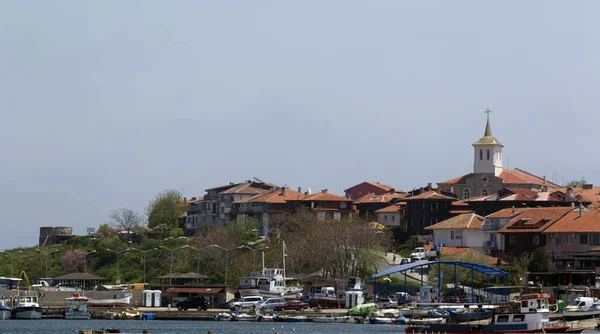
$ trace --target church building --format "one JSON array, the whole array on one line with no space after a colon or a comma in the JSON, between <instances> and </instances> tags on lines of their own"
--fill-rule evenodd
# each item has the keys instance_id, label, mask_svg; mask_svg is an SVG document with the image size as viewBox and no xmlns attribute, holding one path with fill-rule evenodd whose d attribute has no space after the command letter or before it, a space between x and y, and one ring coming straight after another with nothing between
<instances>
[{"instance_id":1,"label":"church building","mask_svg":"<svg viewBox=\"0 0 600 334\"><path fill-rule=\"evenodd\" d=\"M512 188L527 189L537 191L545 191L561 187L546 180L545 176L541 177L534 175L520 169L511 170L503 167L502 162L502 152L503 146L492 134L489 116L490 110L485 111L487 114L487 121L485 129L484 136L472 144L474 151L474 159L473 172L465 175L461 176L442 182L438 182L438 186L440 190L450 192L456 194L458 198L463 200L474 197L485 196L495 193L501 189L506 188Z\"/></svg>"}]
</instances>

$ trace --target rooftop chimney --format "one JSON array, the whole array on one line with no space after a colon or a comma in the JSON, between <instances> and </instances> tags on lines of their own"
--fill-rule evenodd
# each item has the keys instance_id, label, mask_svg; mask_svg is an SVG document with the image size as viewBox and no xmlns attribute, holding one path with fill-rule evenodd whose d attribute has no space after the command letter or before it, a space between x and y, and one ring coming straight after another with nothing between
<instances>
[{"instance_id":1,"label":"rooftop chimney","mask_svg":"<svg viewBox=\"0 0 600 334\"><path fill-rule=\"evenodd\" d=\"M389 193L395 193L395 189L394 188L390 188Z\"/></svg>"},{"instance_id":2,"label":"rooftop chimney","mask_svg":"<svg viewBox=\"0 0 600 334\"><path fill-rule=\"evenodd\" d=\"M570 188L567 188L566 192L566 196L572 198L574 197L574 192L573 188L569 187Z\"/></svg>"},{"instance_id":3,"label":"rooftop chimney","mask_svg":"<svg viewBox=\"0 0 600 334\"><path fill-rule=\"evenodd\" d=\"M428 191L432 190L432 183L428 183L427 186L426 190L427 188L427 192Z\"/></svg>"},{"instance_id":4,"label":"rooftop chimney","mask_svg":"<svg viewBox=\"0 0 600 334\"><path fill-rule=\"evenodd\" d=\"M284 187L281 188L281 194L280 192L281 196L285 196L285 194L286 188Z\"/></svg>"},{"instance_id":5,"label":"rooftop chimney","mask_svg":"<svg viewBox=\"0 0 600 334\"><path fill-rule=\"evenodd\" d=\"M328 189L324 189L323 188L322 193L327 193L328 191Z\"/></svg>"},{"instance_id":6,"label":"rooftop chimney","mask_svg":"<svg viewBox=\"0 0 600 334\"><path fill-rule=\"evenodd\" d=\"M298 193L302 194L300 193L302 193L302 188L300 187L298 187Z\"/></svg>"},{"instance_id":7,"label":"rooftop chimney","mask_svg":"<svg viewBox=\"0 0 600 334\"><path fill-rule=\"evenodd\" d=\"M579 218L583 217L584 209L584 208L583 204L580 204L579 209Z\"/></svg>"},{"instance_id":8,"label":"rooftop chimney","mask_svg":"<svg viewBox=\"0 0 600 334\"><path fill-rule=\"evenodd\" d=\"M543 179L543 185L546 185L546 177L544 174Z\"/></svg>"},{"instance_id":9,"label":"rooftop chimney","mask_svg":"<svg viewBox=\"0 0 600 334\"><path fill-rule=\"evenodd\" d=\"M584 184L582 187L582 189L586 190L593 189L593 184Z\"/></svg>"}]
</instances>

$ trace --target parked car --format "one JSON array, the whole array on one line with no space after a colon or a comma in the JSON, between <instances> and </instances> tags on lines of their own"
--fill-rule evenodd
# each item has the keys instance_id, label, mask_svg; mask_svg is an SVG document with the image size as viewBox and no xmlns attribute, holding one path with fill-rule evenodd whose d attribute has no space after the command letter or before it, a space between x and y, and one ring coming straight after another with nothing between
<instances>
[{"instance_id":1,"label":"parked car","mask_svg":"<svg viewBox=\"0 0 600 334\"><path fill-rule=\"evenodd\" d=\"M262 296L248 296L246 297L240 298L240 299L234 302L229 304L229 309L232 311L238 311L246 308L250 308L260 302L264 300Z\"/></svg>"},{"instance_id":2,"label":"parked car","mask_svg":"<svg viewBox=\"0 0 600 334\"><path fill-rule=\"evenodd\" d=\"M276 307L274 310L277 311L293 310L297 310L302 311L308 308L309 308L309 304L300 300L290 300L285 303Z\"/></svg>"},{"instance_id":3,"label":"parked car","mask_svg":"<svg viewBox=\"0 0 600 334\"><path fill-rule=\"evenodd\" d=\"M305 303L307 303L310 308L316 307L317 305L317 301L314 295L304 294L303 294L299 300Z\"/></svg>"},{"instance_id":4,"label":"parked car","mask_svg":"<svg viewBox=\"0 0 600 334\"><path fill-rule=\"evenodd\" d=\"M398 306L398 302L395 300L389 297L379 297L373 302L380 308L386 309L389 308L393 308Z\"/></svg>"},{"instance_id":5,"label":"parked car","mask_svg":"<svg viewBox=\"0 0 600 334\"><path fill-rule=\"evenodd\" d=\"M194 308L198 310L202 310L206 311L208 308L208 304L204 296L194 296L193 297L189 297L184 300L177 303L175 304L176 308L180 311L185 311L191 308Z\"/></svg>"},{"instance_id":6,"label":"parked car","mask_svg":"<svg viewBox=\"0 0 600 334\"><path fill-rule=\"evenodd\" d=\"M228 301L224 302L226 303L219 304L219 308L224 309L229 309L231 304L239 300L239 298L233 298Z\"/></svg>"},{"instance_id":7,"label":"parked car","mask_svg":"<svg viewBox=\"0 0 600 334\"><path fill-rule=\"evenodd\" d=\"M273 310L278 306L280 306L286 303L286 299L279 297L275 298L270 298L264 299L262 302L258 302L256 305L258 309L263 310Z\"/></svg>"}]
</instances>

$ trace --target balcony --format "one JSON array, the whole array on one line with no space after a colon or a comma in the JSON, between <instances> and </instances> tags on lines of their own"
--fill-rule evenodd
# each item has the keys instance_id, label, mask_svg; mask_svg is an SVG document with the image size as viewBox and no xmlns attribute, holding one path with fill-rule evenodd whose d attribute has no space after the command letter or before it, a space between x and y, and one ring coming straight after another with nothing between
<instances>
[{"instance_id":1,"label":"balcony","mask_svg":"<svg viewBox=\"0 0 600 334\"><path fill-rule=\"evenodd\" d=\"M595 272L596 267L594 266L567 266L560 264L562 265L555 265L555 271L558 272Z\"/></svg>"}]
</instances>

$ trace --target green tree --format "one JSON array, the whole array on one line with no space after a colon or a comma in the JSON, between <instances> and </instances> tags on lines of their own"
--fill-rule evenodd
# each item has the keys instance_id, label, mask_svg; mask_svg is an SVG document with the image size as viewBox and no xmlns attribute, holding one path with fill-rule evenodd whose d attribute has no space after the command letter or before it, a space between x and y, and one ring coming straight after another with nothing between
<instances>
[{"instance_id":1,"label":"green tree","mask_svg":"<svg viewBox=\"0 0 600 334\"><path fill-rule=\"evenodd\" d=\"M588 183L587 182L584 178L581 178L581 180L573 180L564 185L565 188L580 188L584 185Z\"/></svg>"},{"instance_id":2,"label":"green tree","mask_svg":"<svg viewBox=\"0 0 600 334\"><path fill-rule=\"evenodd\" d=\"M161 192L152 200L151 200L146 209L148 220L148 227L155 229L158 227L161 230L170 230L178 227L179 218L186 210L182 194L175 190L169 189Z\"/></svg>"},{"instance_id":3,"label":"green tree","mask_svg":"<svg viewBox=\"0 0 600 334\"><path fill-rule=\"evenodd\" d=\"M131 209L125 208L119 208L121 209L114 210L110 213L109 217L113 226L127 232L127 240L131 240L132 231L136 228L141 226L143 221L142 217L135 211Z\"/></svg>"},{"instance_id":4,"label":"green tree","mask_svg":"<svg viewBox=\"0 0 600 334\"><path fill-rule=\"evenodd\" d=\"M547 255L543 247L538 247L531 255L530 260L528 264L528 268L529 272L551 272L552 268L548 260Z\"/></svg>"}]
</instances>

